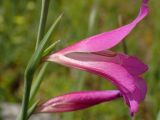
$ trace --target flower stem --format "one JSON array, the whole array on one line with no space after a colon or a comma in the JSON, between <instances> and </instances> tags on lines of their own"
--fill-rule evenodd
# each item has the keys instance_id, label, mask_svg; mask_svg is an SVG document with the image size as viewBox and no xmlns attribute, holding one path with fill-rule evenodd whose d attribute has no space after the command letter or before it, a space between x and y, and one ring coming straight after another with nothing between
<instances>
[{"instance_id":1,"label":"flower stem","mask_svg":"<svg viewBox=\"0 0 160 120\"><path fill-rule=\"evenodd\" d=\"M22 103L22 110L20 114L20 117L16 118L19 120L26 120L27 116L28 109L29 99L30 91L33 77L33 75L27 75L29 76L25 76L25 81L24 86L25 92L24 90L24 95Z\"/></svg>"},{"instance_id":2,"label":"flower stem","mask_svg":"<svg viewBox=\"0 0 160 120\"><path fill-rule=\"evenodd\" d=\"M131 120L135 120L135 117L132 117Z\"/></svg>"}]
</instances>

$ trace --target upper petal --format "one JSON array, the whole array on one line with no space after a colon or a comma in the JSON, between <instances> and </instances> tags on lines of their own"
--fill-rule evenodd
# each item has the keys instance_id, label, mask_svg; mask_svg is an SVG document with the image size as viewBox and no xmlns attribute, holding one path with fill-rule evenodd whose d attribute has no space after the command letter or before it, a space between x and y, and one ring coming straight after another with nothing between
<instances>
[{"instance_id":1,"label":"upper petal","mask_svg":"<svg viewBox=\"0 0 160 120\"><path fill-rule=\"evenodd\" d=\"M141 7L138 15L135 20L134 20L130 23L121 27L108 32L106 32L90 37L83 40L64 49L60 51L61 53L78 52L94 52L101 51L107 49L109 49L113 47L123 40L123 38L125 38L137 24L138 23L145 17L148 13L147 1L145 0L144 0Z\"/></svg>"}]
</instances>

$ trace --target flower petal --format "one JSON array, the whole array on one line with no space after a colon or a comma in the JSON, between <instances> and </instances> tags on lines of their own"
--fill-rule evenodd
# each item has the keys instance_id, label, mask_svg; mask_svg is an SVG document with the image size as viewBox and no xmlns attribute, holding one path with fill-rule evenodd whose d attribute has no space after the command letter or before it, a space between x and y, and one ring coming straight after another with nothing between
<instances>
[{"instance_id":1,"label":"flower petal","mask_svg":"<svg viewBox=\"0 0 160 120\"><path fill-rule=\"evenodd\" d=\"M126 96L128 98L125 99L127 104L130 108L130 112L131 116L133 116L135 112L136 113L138 111L139 103L144 100L145 97L147 92L147 87L145 82L142 78L138 77L135 77L135 81L137 82L135 82L137 89L133 92L135 93L131 93Z\"/></svg>"},{"instance_id":2,"label":"flower petal","mask_svg":"<svg viewBox=\"0 0 160 120\"><path fill-rule=\"evenodd\" d=\"M82 109L90 107L100 103L113 100L117 98L121 97L120 91L116 90L110 90L106 91L87 91L75 92L56 97L49 100L38 107L37 112L68 112Z\"/></svg>"},{"instance_id":3,"label":"flower petal","mask_svg":"<svg viewBox=\"0 0 160 120\"><path fill-rule=\"evenodd\" d=\"M113 47L123 40L123 38L127 36L136 25L139 22L148 14L147 0L143 0L143 1L139 14L136 19L132 22L126 25L114 30L97 35L94 36L86 39L68 47L56 53L49 56L48 56L47 60L50 61L56 62L62 64L66 66L72 67L84 70L98 75L110 80L114 85L118 87L122 94L125 100L125 101L130 108L131 115L133 115L138 110L139 102L143 100L146 94L147 87L146 86L145 82L139 76L148 69L147 66L140 61L136 58L131 56L126 55L112 52L108 50L106 52L105 50Z\"/></svg>"},{"instance_id":4,"label":"flower petal","mask_svg":"<svg viewBox=\"0 0 160 120\"><path fill-rule=\"evenodd\" d=\"M121 53L117 53L107 50L108 51L103 51L91 53L79 53L75 52L67 54L64 54L65 57L67 57L71 59L73 59L84 62L90 62L88 61L97 62L108 62L118 64L122 66L131 74L139 76L140 75L146 71L148 70L148 66L146 65L137 58L135 57L126 55ZM60 59L58 61L58 56L63 56L63 54L59 53L56 53L51 55L46 58L50 61L54 61L60 63L62 62L62 64L64 60ZM72 62L71 60L70 62Z\"/></svg>"},{"instance_id":5,"label":"flower petal","mask_svg":"<svg viewBox=\"0 0 160 120\"><path fill-rule=\"evenodd\" d=\"M107 57L111 55L111 54L108 55L106 51L105 54L93 53L72 53L64 55L62 54L56 53L50 56L49 55L48 61L53 61L67 66L76 68L84 70L98 75L110 80L115 86L117 86L122 93L123 97L124 97L127 104L130 108L131 113L133 114L137 111L139 102L143 99L146 94L145 90L146 88L146 84L136 75L140 75L138 73L142 73L146 67L146 65L142 64L139 60L133 57L127 56L129 55L119 54L112 54L112 57ZM136 63L137 62L141 66L139 71L136 73L136 69L135 68L139 69L139 65L135 64L136 65L130 65ZM128 63L127 59L128 60L134 62L132 63Z\"/></svg>"},{"instance_id":6,"label":"flower petal","mask_svg":"<svg viewBox=\"0 0 160 120\"><path fill-rule=\"evenodd\" d=\"M148 13L147 1L145 0L144 0L140 9L139 15L137 16L135 20L128 24L121 27L117 29L115 29L111 31L102 33L85 39L64 49L59 52L66 54L64 53L77 52L93 52L102 51L106 49L109 49L115 46L125 38L137 24L138 23L145 17Z\"/></svg>"},{"instance_id":7,"label":"flower petal","mask_svg":"<svg viewBox=\"0 0 160 120\"><path fill-rule=\"evenodd\" d=\"M130 56L123 54L119 53L117 56L117 60L116 58L114 58L117 63L119 61L118 65L119 64L120 64L132 74L134 75L138 75L138 76L148 70L148 66L146 65L142 62L136 57Z\"/></svg>"},{"instance_id":8,"label":"flower petal","mask_svg":"<svg viewBox=\"0 0 160 120\"><path fill-rule=\"evenodd\" d=\"M122 91L128 90L133 92L135 90L134 83L135 82L133 76L122 66L118 64L110 62L104 61L95 61L92 59L83 60L76 56L77 57L70 55L65 56L58 54L52 54L48 59L48 61L51 61L59 63L64 65L67 66L84 70L89 72L94 73L98 75L106 78L113 82L116 86L121 88ZM101 57L97 57L98 60Z\"/></svg>"}]
</instances>

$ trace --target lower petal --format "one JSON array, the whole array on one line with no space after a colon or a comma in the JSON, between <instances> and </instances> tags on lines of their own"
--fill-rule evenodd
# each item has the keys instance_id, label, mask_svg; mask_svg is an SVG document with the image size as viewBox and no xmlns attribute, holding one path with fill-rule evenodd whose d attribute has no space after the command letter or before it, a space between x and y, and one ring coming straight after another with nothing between
<instances>
[{"instance_id":1,"label":"lower petal","mask_svg":"<svg viewBox=\"0 0 160 120\"><path fill-rule=\"evenodd\" d=\"M118 90L109 90L107 91L89 91L75 92L67 94L53 98L40 105L37 109L36 112L68 112L83 109L93 106L97 104L103 103L104 102L113 100L118 98L121 97L120 91Z\"/></svg>"}]
</instances>

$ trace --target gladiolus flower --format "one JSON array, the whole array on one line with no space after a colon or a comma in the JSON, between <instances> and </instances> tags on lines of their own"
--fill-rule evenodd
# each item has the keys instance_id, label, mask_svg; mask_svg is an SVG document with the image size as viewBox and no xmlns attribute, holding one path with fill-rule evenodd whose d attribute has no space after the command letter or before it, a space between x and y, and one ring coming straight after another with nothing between
<instances>
[{"instance_id":1,"label":"gladiolus flower","mask_svg":"<svg viewBox=\"0 0 160 120\"><path fill-rule=\"evenodd\" d=\"M120 97L121 96L119 91L117 90L113 90L109 91L109 90L107 91L87 91L75 92L63 95L64 96L59 96L51 99L43 104L37 110L37 112L68 112L82 109L87 108L94 105L99 104L104 102L113 100Z\"/></svg>"},{"instance_id":2,"label":"gladiolus flower","mask_svg":"<svg viewBox=\"0 0 160 120\"><path fill-rule=\"evenodd\" d=\"M139 104L145 97L147 89L145 81L140 77L142 73L144 73L148 68L145 64L135 57L126 55L121 53L117 53L109 50L111 48L115 46L121 42L132 30L148 13L147 1L143 0L138 16L130 23L121 27L108 32L106 32L87 38L81 41L50 55L47 57L47 61L50 61L62 64L66 66L72 67L87 71L96 74L105 78L112 82L120 91L127 105L129 106L131 115L134 115L135 112L137 112ZM74 104L74 101L73 103L70 104ZM90 106L90 104L87 105Z\"/></svg>"}]
</instances>

